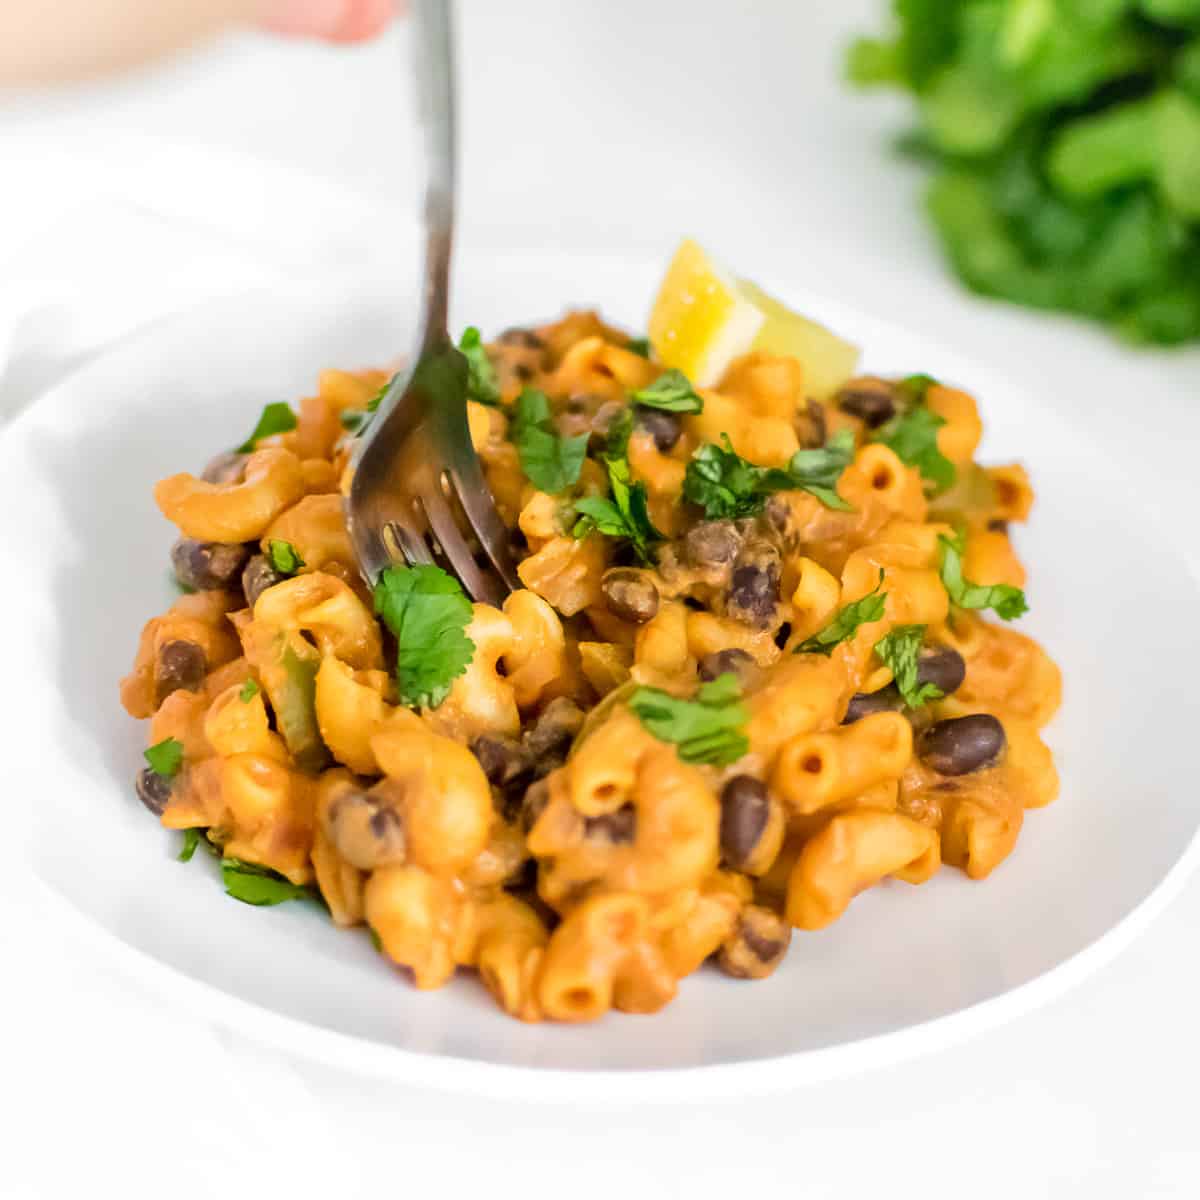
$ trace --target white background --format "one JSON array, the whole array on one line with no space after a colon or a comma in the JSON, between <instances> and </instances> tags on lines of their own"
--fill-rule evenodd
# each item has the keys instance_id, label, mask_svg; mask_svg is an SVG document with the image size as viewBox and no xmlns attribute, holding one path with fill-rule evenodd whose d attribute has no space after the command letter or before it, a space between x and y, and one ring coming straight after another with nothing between
<instances>
[{"instance_id":1,"label":"white background","mask_svg":"<svg viewBox=\"0 0 1200 1200\"><path fill-rule=\"evenodd\" d=\"M786 1190L804 1196L1179 1197L1200 1195L1200 1139L1197 1134L1200 885L1192 883L1144 938L1086 985L1046 1009L957 1049L867 1076L768 1098L688 1107L573 1110L410 1091L285 1058L164 1006L99 959L32 899L17 870L0 878L0 1197L291 1195L425 1194L702 1196ZM881 7L867 1L462 0L465 240L667 253L679 233L691 232L769 287L774 262L805 271L815 288L932 328L1003 365L1127 459L1131 489L1153 489L1167 508L1194 506L1200 354L1136 354L1083 327L968 300L943 273L915 210L913 173L883 152L887 135L903 127L898 105L848 96L837 81L838 48ZM0 104L0 416L12 412L105 344L161 314L262 279L301 278L307 266L374 255L413 204L407 64L399 34L365 50L333 51L241 38L122 82ZM36 804L36 796L8 794L10 809Z\"/></svg>"}]
</instances>

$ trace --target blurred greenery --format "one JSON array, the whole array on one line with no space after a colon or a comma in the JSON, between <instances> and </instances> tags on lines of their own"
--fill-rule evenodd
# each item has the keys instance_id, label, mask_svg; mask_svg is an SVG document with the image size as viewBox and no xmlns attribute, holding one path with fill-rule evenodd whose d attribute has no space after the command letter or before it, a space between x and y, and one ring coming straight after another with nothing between
<instances>
[{"instance_id":1,"label":"blurred greenery","mask_svg":"<svg viewBox=\"0 0 1200 1200\"><path fill-rule=\"evenodd\" d=\"M901 88L915 97L918 124L902 141L900 149L932 170L926 206L954 270L977 292L1038 308L1064 310L1106 322L1124 338L1163 345L1200 339L1200 0L892 0L892 29L886 38L861 38L850 47L846 64L850 79L861 86Z\"/></svg>"}]
</instances>

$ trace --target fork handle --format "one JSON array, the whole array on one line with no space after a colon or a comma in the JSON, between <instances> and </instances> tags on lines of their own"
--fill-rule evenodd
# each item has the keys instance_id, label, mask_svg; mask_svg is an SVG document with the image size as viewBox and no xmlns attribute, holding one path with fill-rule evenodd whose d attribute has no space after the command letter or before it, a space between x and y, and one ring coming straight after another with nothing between
<instances>
[{"instance_id":1,"label":"fork handle","mask_svg":"<svg viewBox=\"0 0 1200 1200\"><path fill-rule=\"evenodd\" d=\"M412 24L419 119L422 127L425 150L426 189L425 194L424 326L420 332L420 352L447 339L449 274L454 220L455 172L455 85L450 0L412 0Z\"/></svg>"}]
</instances>

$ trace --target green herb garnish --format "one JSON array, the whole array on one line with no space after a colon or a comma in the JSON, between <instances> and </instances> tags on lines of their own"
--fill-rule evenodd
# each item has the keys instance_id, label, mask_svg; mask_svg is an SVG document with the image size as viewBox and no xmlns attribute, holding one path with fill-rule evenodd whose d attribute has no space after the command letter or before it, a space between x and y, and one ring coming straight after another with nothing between
<instances>
[{"instance_id":1,"label":"green herb garnish","mask_svg":"<svg viewBox=\"0 0 1200 1200\"><path fill-rule=\"evenodd\" d=\"M838 610L831 621L822 629L796 646L792 653L817 653L827 656L831 654L834 647L852 637L861 625L881 619L884 615L887 593L879 590L885 580L882 568L875 588L860 599L850 603Z\"/></svg>"},{"instance_id":2,"label":"green herb garnish","mask_svg":"<svg viewBox=\"0 0 1200 1200\"><path fill-rule=\"evenodd\" d=\"M605 457L612 497L584 497L574 502L574 509L579 515L572 532L577 539L594 530L609 537L626 539L630 542L638 558L645 563L652 563L652 547L665 539L663 534L655 527L649 515L647 489L642 481L633 482L627 458Z\"/></svg>"},{"instance_id":3,"label":"green herb garnish","mask_svg":"<svg viewBox=\"0 0 1200 1200\"><path fill-rule=\"evenodd\" d=\"M478 328L472 326L465 329L457 347L467 360L468 368L467 395L469 399L491 407L499 406L501 398L498 376L485 348Z\"/></svg>"},{"instance_id":4,"label":"green herb garnish","mask_svg":"<svg viewBox=\"0 0 1200 1200\"><path fill-rule=\"evenodd\" d=\"M918 708L930 701L942 698L943 692L933 682L918 683L919 653L926 629L924 624L896 626L875 644L874 651L880 661L892 671L894 682L906 705L911 708Z\"/></svg>"},{"instance_id":5,"label":"green herb garnish","mask_svg":"<svg viewBox=\"0 0 1200 1200\"><path fill-rule=\"evenodd\" d=\"M587 450L590 435L586 432L570 437L560 436L554 428L549 402L545 394L537 389L525 389L517 399L509 437L516 447L523 471L529 479L540 491L554 495L565 491L577 482Z\"/></svg>"},{"instance_id":6,"label":"green herb garnish","mask_svg":"<svg viewBox=\"0 0 1200 1200\"><path fill-rule=\"evenodd\" d=\"M965 551L965 532L955 537L939 536L941 551L941 579L952 602L960 608L974 610L992 609L1002 620L1011 621L1029 610L1023 590L1009 584L978 585L967 580L963 575L962 556Z\"/></svg>"},{"instance_id":7,"label":"green herb garnish","mask_svg":"<svg viewBox=\"0 0 1200 1200\"><path fill-rule=\"evenodd\" d=\"M173 778L179 771L182 765L184 752L183 744L172 736L153 745L144 751L144 758L154 772L164 778Z\"/></svg>"},{"instance_id":8,"label":"green herb garnish","mask_svg":"<svg viewBox=\"0 0 1200 1200\"><path fill-rule=\"evenodd\" d=\"M904 464L917 469L934 495L944 492L955 483L956 471L953 463L942 454L937 445L937 431L946 423L945 419L920 404L890 420L875 434L875 439L890 448Z\"/></svg>"},{"instance_id":9,"label":"green herb garnish","mask_svg":"<svg viewBox=\"0 0 1200 1200\"><path fill-rule=\"evenodd\" d=\"M260 689L258 683L252 678L247 678L243 684L239 692L239 698L242 703L249 703L255 696L259 694Z\"/></svg>"},{"instance_id":10,"label":"green herb garnish","mask_svg":"<svg viewBox=\"0 0 1200 1200\"><path fill-rule=\"evenodd\" d=\"M675 744L680 758L686 762L723 766L740 759L748 751L748 739L743 729L749 717L735 675L725 674L701 686L692 700L680 699L654 687L638 686L625 701L647 730L659 740Z\"/></svg>"},{"instance_id":11,"label":"green herb garnish","mask_svg":"<svg viewBox=\"0 0 1200 1200\"><path fill-rule=\"evenodd\" d=\"M177 858L180 862L190 862L203 836L203 830L199 828L188 828L183 831L183 842Z\"/></svg>"},{"instance_id":12,"label":"green herb garnish","mask_svg":"<svg viewBox=\"0 0 1200 1200\"><path fill-rule=\"evenodd\" d=\"M247 439L236 448L236 453L249 453L253 451L258 440L277 434L294 430L297 426L297 417L289 405L283 402L274 402L266 405L253 431Z\"/></svg>"},{"instance_id":13,"label":"green herb garnish","mask_svg":"<svg viewBox=\"0 0 1200 1200\"><path fill-rule=\"evenodd\" d=\"M223 858L221 865L223 884L228 895L242 902L255 906L271 906L291 900L314 898L314 892L309 888L292 883L275 872L264 867L234 858Z\"/></svg>"},{"instance_id":14,"label":"green herb garnish","mask_svg":"<svg viewBox=\"0 0 1200 1200\"><path fill-rule=\"evenodd\" d=\"M722 433L722 445L706 444L697 450L687 468L683 486L683 498L702 507L707 519L738 518L752 516L762 511L769 496L779 491L800 490L811 493L827 507L841 511L852 511L851 506L836 493L836 483L854 455L854 436L848 429L834 435L824 448L797 450L786 468L764 468L748 462L736 453L728 436Z\"/></svg>"},{"instance_id":15,"label":"green herb garnish","mask_svg":"<svg viewBox=\"0 0 1200 1200\"><path fill-rule=\"evenodd\" d=\"M629 351L649 360L652 349L649 337L642 336L630 338L626 347Z\"/></svg>"},{"instance_id":16,"label":"green herb garnish","mask_svg":"<svg viewBox=\"0 0 1200 1200\"><path fill-rule=\"evenodd\" d=\"M290 576L294 575L306 565L294 546L290 542L280 539L272 539L268 542L267 553L267 558L273 569L281 575Z\"/></svg>"},{"instance_id":17,"label":"green herb garnish","mask_svg":"<svg viewBox=\"0 0 1200 1200\"><path fill-rule=\"evenodd\" d=\"M704 402L686 376L680 371L672 369L663 373L651 384L632 393L632 399L641 406L684 414L697 414L703 412Z\"/></svg>"},{"instance_id":18,"label":"green herb garnish","mask_svg":"<svg viewBox=\"0 0 1200 1200\"><path fill-rule=\"evenodd\" d=\"M472 606L457 580L435 565L389 566L382 573L374 590L375 610L395 636L398 644L396 675L400 702L411 707L437 708L447 696L454 680L466 671L476 648L464 631L474 616Z\"/></svg>"}]
</instances>

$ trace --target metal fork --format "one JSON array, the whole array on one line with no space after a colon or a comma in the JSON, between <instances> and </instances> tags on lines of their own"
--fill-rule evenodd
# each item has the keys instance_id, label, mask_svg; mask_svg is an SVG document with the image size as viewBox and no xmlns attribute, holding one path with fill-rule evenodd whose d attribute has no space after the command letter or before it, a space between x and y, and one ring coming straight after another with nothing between
<instances>
[{"instance_id":1,"label":"metal fork","mask_svg":"<svg viewBox=\"0 0 1200 1200\"><path fill-rule=\"evenodd\" d=\"M499 517L470 438L467 417L467 362L448 336L448 297L455 196L455 119L450 0L415 0L410 4L419 105L426 155L424 309L411 371L394 377L353 454L353 479L346 503L347 523L361 571L371 586L391 563L435 563L447 567L475 600L497 605L519 585L506 529ZM456 506L465 516L471 535L463 534L456 516Z\"/></svg>"}]
</instances>

